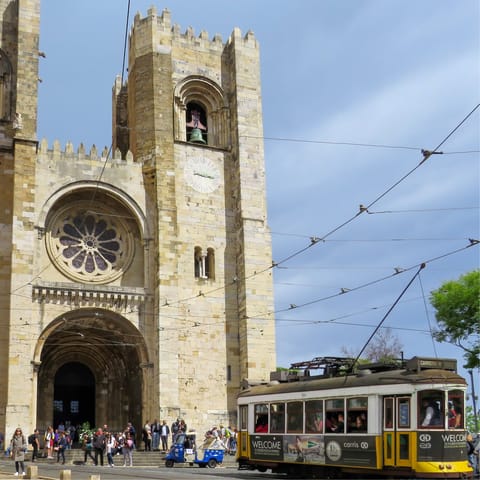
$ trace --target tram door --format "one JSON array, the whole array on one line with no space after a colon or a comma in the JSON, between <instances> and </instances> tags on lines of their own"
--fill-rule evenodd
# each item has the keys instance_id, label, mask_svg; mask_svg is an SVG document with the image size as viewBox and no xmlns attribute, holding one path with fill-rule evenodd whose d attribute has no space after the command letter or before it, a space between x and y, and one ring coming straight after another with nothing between
<instances>
[{"instance_id":1,"label":"tram door","mask_svg":"<svg viewBox=\"0 0 480 480\"><path fill-rule=\"evenodd\" d=\"M413 434L411 431L411 398L407 396L397 397L384 397L383 420L383 446L384 466L390 466L407 467L411 466L411 451Z\"/></svg>"},{"instance_id":2,"label":"tram door","mask_svg":"<svg viewBox=\"0 0 480 480\"><path fill-rule=\"evenodd\" d=\"M238 434L237 447L239 456L244 457L248 457L248 429L247 431L248 425L248 405L241 405L239 408L239 430Z\"/></svg>"}]
</instances>

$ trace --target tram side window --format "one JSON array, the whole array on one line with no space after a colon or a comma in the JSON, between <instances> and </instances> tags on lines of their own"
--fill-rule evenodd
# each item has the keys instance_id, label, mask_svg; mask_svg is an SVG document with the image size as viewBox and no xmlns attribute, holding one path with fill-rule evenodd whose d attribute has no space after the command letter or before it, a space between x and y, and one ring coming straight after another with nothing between
<instances>
[{"instance_id":1,"label":"tram side window","mask_svg":"<svg viewBox=\"0 0 480 480\"><path fill-rule=\"evenodd\" d=\"M389 429L393 428L394 410L394 399L392 398L385 398L384 401L384 427L385 429Z\"/></svg>"},{"instance_id":2,"label":"tram side window","mask_svg":"<svg viewBox=\"0 0 480 480\"><path fill-rule=\"evenodd\" d=\"M288 402L287 405L287 433L303 433L303 402Z\"/></svg>"},{"instance_id":3,"label":"tram side window","mask_svg":"<svg viewBox=\"0 0 480 480\"><path fill-rule=\"evenodd\" d=\"M460 390L452 390L448 392L448 408L447 412L448 420L448 428L464 428L464 418L463 414L464 410L464 393Z\"/></svg>"},{"instance_id":4,"label":"tram side window","mask_svg":"<svg viewBox=\"0 0 480 480\"><path fill-rule=\"evenodd\" d=\"M271 403L270 406L270 433L285 433L285 403Z\"/></svg>"},{"instance_id":5,"label":"tram side window","mask_svg":"<svg viewBox=\"0 0 480 480\"><path fill-rule=\"evenodd\" d=\"M248 406L244 405L243 405L239 407L239 426L240 430L247 430L247 428Z\"/></svg>"},{"instance_id":6,"label":"tram side window","mask_svg":"<svg viewBox=\"0 0 480 480\"><path fill-rule=\"evenodd\" d=\"M255 424L255 433L268 433L268 404L257 404L254 406Z\"/></svg>"},{"instance_id":7,"label":"tram side window","mask_svg":"<svg viewBox=\"0 0 480 480\"><path fill-rule=\"evenodd\" d=\"M399 428L410 428L410 398L397 398L398 410L398 415L397 424Z\"/></svg>"},{"instance_id":8,"label":"tram side window","mask_svg":"<svg viewBox=\"0 0 480 480\"><path fill-rule=\"evenodd\" d=\"M344 398L341 399L334 399L326 400L325 405L325 410L326 414L325 419L325 433L344 433Z\"/></svg>"},{"instance_id":9,"label":"tram side window","mask_svg":"<svg viewBox=\"0 0 480 480\"><path fill-rule=\"evenodd\" d=\"M357 398L351 398L347 399L347 433L366 432L368 423L367 419L368 411L368 399L365 397L361 397Z\"/></svg>"},{"instance_id":10,"label":"tram side window","mask_svg":"<svg viewBox=\"0 0 480 480\"><path fill-rule=\"evenodd\" d=\"M429 390L427 391L422 391L418 393L418 410L419 414L418 423L419 428L439 428L443 427L444 411L444 407L442 399L443 397L443 392L434 390Z\"/></svg>"},{"instance_id":11,"label":"tram side window","mask_svg":"<svg viewBox=\"0 0 480 480\"><path fill-rule=\"evenodd\" d=\"M323 400L312 400L305 402L305 411L306 425L305 429L306 433L323 433Z\"/></svg>"}]
</instances>

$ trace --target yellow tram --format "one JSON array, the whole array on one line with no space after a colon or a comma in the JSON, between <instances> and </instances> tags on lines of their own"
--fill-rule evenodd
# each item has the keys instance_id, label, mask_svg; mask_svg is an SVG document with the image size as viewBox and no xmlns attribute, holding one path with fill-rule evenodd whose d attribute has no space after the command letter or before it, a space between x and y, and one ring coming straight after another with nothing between
<instances>
[{"instance_id":1,"label":"yellow tram","mask_svg":"<svg viewBox=\"0 0 480 480\"><path fill-rule=\"evenodd\" d=\"M464 421L466 382L456 371L456 360L416 357L391 363L359 366L352 374L352 359L328 357L292 365L296 372L273 372L270 383L246 387L238 396L238 435L237 458L240 468L253 469L298 475L338 477L360 475L418 478L470 478L473 472L467 461L465 425ZM322 375L311 376L312 368L323 369Z\"/></svg>"}]
</instances>

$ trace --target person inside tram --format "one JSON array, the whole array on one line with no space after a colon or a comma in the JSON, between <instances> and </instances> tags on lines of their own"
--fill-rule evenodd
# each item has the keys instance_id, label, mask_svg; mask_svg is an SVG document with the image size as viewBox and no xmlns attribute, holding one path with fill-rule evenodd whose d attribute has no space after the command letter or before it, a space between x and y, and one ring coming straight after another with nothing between
<instances>
[{"instance_id":1,"label":"person inside tram","mask_svg":"<svg viewBox=\"0 0 480 480\"><path fill-rule=\"evenodd\" d=\"M349 424L348 427L349 432L365 432L367 429L366 421L366 417L365 414L359 414L361 415L356 415Z\"/></svg>"},{"instance_id":2,"label":"person inside tram","mask_svg":"<svg viewBox=\"0 0 480 480\"><path fill-rule=\"evenodd\" d=\"M449 400L448 403L448 427L451 428L462 428L462 415L460 407L454 403L455 402Z\"/></svg>"},{"instance_id":3,"label":"person inside tram","mask_svg":"<svg viewBox=\"0 0 480 480\"><path fill-rule=\"evenodd\" d=\"M337 417L337 424L336 428L334 432L337 433L344 433L344 417L343 413L339 413Z\"/></svg>"},{"instance_id":4,"label":"person inside tram","mask_svg":"<svg viewBox=\"0 0 480 480\"><path fill-rule=\"evenodd\" d=\"M268 433L268 416L266 415L260 415L257 419L257 421L255 427L255 432L258 433Z\"/></svg>"},{"instance_id":5,"label":"person inside tram","mask_svg":"<svg viewBox=\"0 0 480 480\"><path fill-rule=\"evenodd\" d=\"M323 417L322 412L314 412L313 414L309 414L308 416L306 428L307 433L322 433L323 431Z\"/></svg>"},{"instance_id":6,"label":"person inside tram","mask_svg":"<svg viewBox=\"0 0 480 480\"><path fill-rule=\"evenodd\" d=\"M337 420L334 414L327 414L326 418L325 427L325 431L328 433L333 433L336 431L337 427Z\"/></svg>"},{"instance_id":7,"label":"person inside tram","mask_svg":"<svg viewBox=\"0 0 480 480\"><path fill-rule=\"evenodd\" d=\"M425 397L422 401L422 407L421 411L422 413L422 417L421 426L423 427L428 426L441 425L441 410L438 401L434 401Z\"/></svg>"},{"instance_id":8,"label":"person inside tram","mask_svg":"<svg viewBox=\"0 0 480 480\"><path fill-rule=\"evenodd\" d=\"M335 416L334 414L330 415L327 416L326 423L326 432L335 433L344 433L344 417L343 413L339 413Z\"/></svg>"}]
</instances>

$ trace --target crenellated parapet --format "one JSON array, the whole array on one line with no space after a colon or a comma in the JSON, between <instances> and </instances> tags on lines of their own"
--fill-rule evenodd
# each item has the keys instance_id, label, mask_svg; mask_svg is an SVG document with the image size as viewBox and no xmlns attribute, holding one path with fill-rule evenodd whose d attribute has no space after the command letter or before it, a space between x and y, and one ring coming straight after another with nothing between
<instances>
[{"instance_id":1,"label":"crenellated parapet","mask_svg":"<svg viewBox=\"0 0 480 480\"><path fill-rule=\"evenodd\" d=\"M135 15L133 27L134 32L145 27L156 38L158 45L173 43L180 44L186 47L190 46L196 49L213 50L222 51L225 45L231 43L235 40L237 44L242 40L247 47L259 48L253 32L249 30L243 38L240 28L235 28L226 43L224 44L221 34L216 33L210 41L209 33L203 29L197 37L194 30L190 25L183 32L179 24L171 24L171 15L169 9L164 9L159 16L155 7L151 7L147 12L147 16L142 18L139 12ZM170 42L165 41L169 38Z\"/></svg>"},{"instance_id":2,"label":"crenellated parapet","mask_svg":"<svg viewBox=\"0 0 480 480\"><path fill-rule=\"evenodd\" d=\"M132 151L128 151L123 159L121 153L118 148L111 154L110 150L105 146L101 152L93 144L88 153L83 143L80 144L75 152L72 142L67 142L63 151L59 141L55 140L50 148L46 139L42 139L39 145L38 152L38 158L41 163L60 162L64 161L75 162L83 162L87 161L94 162L104 162L107 160L113 164L134 164Z\"/></svg>"}]
</instances>

